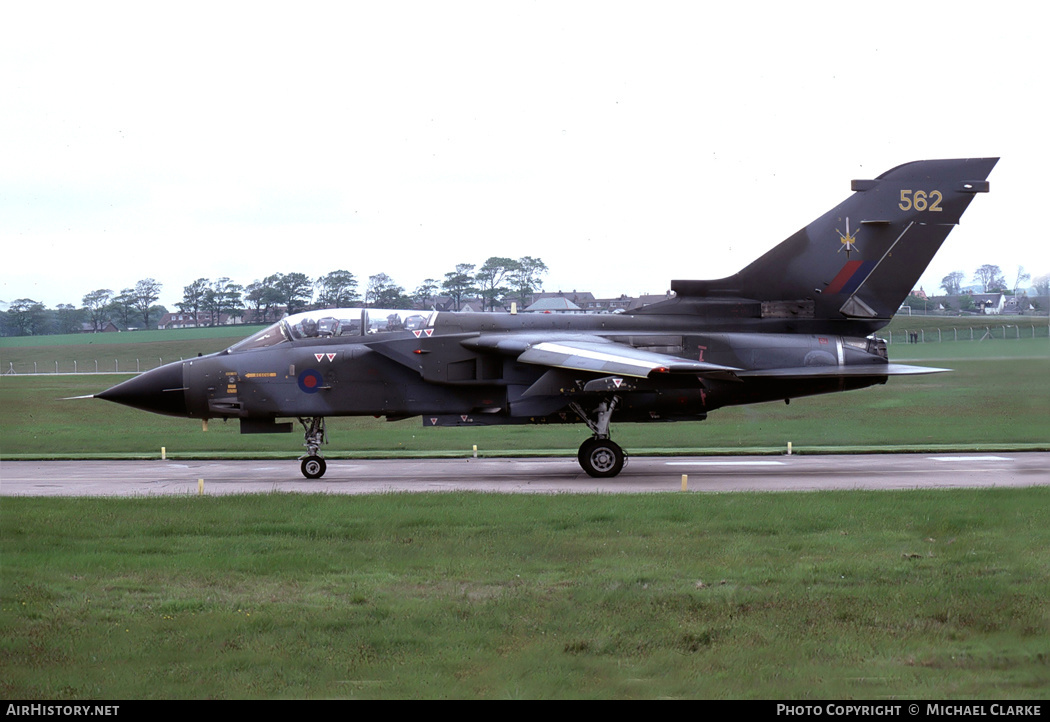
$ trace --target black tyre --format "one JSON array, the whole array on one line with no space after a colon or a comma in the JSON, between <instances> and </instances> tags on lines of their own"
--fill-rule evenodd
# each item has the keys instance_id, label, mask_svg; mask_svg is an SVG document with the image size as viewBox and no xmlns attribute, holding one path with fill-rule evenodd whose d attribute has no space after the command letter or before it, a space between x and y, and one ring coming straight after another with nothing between
<instances>
[{"instance_id":1,"label":"black tyre","mask_svg":"<svg viewBox=\"0 0 1050 722\"><path fill-rule=\"evenodd\" d=\"M622 449L615 443L607 439L592 439L586 441L581 445L578 456L581 467L589 476L597 478L608 478L617 476L623 468L626 460L626 456Z\"/></svg>"},{"instance_id":2,"label":"black tyre","mask_svg":"<svg viewBox=\"0 0 1050 722\"><path fill-rule=\"evenodd\" d=\"M591 446L598 442L598 439L591 437L584 441L579 448L578 453L578 463L586 470L586 463L585 458L590 452Z\"/></svg>"},{"instance_id":3,"label":"black tyre","mask_svg":"<svg viewBox=\"0 0 1050 722\"><path fill-rule=\"evenodd\" d=\"M303 475L308 479L319 479L326 473L326 462L322 457L314 456L310 456L302 460L301 469Z\"/></svg>"}]
</instances>

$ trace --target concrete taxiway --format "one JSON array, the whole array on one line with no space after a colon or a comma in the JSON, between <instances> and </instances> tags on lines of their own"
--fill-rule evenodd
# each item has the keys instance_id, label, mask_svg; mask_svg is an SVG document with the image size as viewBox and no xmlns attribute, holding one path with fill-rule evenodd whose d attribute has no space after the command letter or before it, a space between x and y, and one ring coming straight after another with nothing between
<instances>
[{"instance_id":1,"label":"concrete taxiway","mask_svg":"<svg viewBox=\"0 0 1050 722\"><path fill-rule=\"evenodd\" d=\"M581 472L575 458L483 459L329 460L326 477L312 481L302 478L297 461L186 461L3 461L0 465L0 496L134 496L197 495L202 488L207 495L283 492L343 494L468 491L503 493L636 493L681 491L683 474L689 492L776 491L847 489L890 489L1050 486L1050 452L1021 453L780 456L740 457L635 457L615 479L593 479Z\"/></svg>"}]
</instances>

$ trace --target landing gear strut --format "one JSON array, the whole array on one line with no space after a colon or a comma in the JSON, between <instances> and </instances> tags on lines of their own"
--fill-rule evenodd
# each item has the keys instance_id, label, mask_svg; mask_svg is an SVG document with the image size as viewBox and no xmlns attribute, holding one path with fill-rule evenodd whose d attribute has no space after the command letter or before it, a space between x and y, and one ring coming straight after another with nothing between
<instances>
[{"instance_id":1,"label":"landing gear strut","mask_svg":"<svg viewBox=\"0 0 1050 722\"><path fill-rule=\"evenodd\" d=\"M609 423L613 412L620 399L614 396L607 401L603 400L592 415L588 413L575 401L569 406L588 426L595 435L581 444L578 453L578 460L582 468L589 476L597 478L608 478L617 476L627 463L627 454L609 438Z\"/></svg>"},{"instance_id":2,"label":"landing gear strut","mask_svg":"<svg viewBox=\"0 0 1050 722\"><path fill-rule=\"evenodd\" d=\"M304 444L307 448L308 454L300 457L302 474L308 479L320 479L326 471L326 463L320 451L320 446L327 443L324 417L299 417L298 420L304 429L305 440Z\"/></svg>"}]
</instances>

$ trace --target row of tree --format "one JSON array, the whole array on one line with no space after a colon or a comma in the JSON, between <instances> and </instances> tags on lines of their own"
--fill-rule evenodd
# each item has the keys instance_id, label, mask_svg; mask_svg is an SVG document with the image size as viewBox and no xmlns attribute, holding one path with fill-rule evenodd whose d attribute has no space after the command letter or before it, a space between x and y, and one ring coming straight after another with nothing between
<instances>
[{"instance_id":1,"label":"row of tree","mask_svg":"<svg viewBox=\"0 0 1050 722\"><path fill-rule=\"evenodd\" d=\"M213 324L221 314L245 307L254 311L257 318L271 321L279 313L293 314L311 308L336 308L360 305L387 308L430 308L441 295L451 299L454 310L460 310L464 299L480 296L487 310L494 310L510 299L527 306L534 294L542 290L542 278L549 270L541 259L526 256L522 258L490 257L479 268L474 264L458 264L440 280L427 278L410 293L385 272L369 276L362 296L357 277L347 270L337 270L312 280L303 273L275 273L245 287L230 283L227 277L213 283L203 278L184 288L184 300L178 305L183 312L196 314L202 308Z\"/></svg>"},{"instance_id":2,"label":"row of tree","mask_svg":"<svg viewBox=\"0 0 1050 722\"><path fill-rule=\"evenodd\" d=\"M974 273L971 283L979 285L984 293L992 293L996 292L1007 293L1012 291L1015 296L1022 285L1032 281L1032 275L1026 272L1023 266L1019 266L1013 285L1009 286L1001 268L996 265L985 264L979 267ZM949 274L942 279L940 287L950 296L957 296L962 294L962 284L967 276L961 271L956 271ZM1050 295L1050 274L1044 274L1035 279L1032 283L1036 294L1041 296Z\"/></svg>"},{"instance_id":3,"label":"row of tree","mask_svg":"<svg viewBox=\"0 0 1050 722\"><path fill-rule=\"evenodd\" d=\"M0 318L0 334L11 336L42 335L56 333L75 333L83 330L84 324L90 324L94 330L100 330L111 321L125 329L139 326L140 320L143 328L148 328L167 311L164 307L156 305L162 285L151 278L140 280L133 288L124 288L118 296L108 289L100 289L87 294L82 299L82 307L78 308L70 304L60 304L54 309L48 309L44 304L29 298L20 298L10 303L6 312Z\"/></svg>"},{"instance_id":4,"label":"row of tree","mask_svg":"<svg viewBox=\"0 0 1050 722\"><path fill-rule=\"evenodd\" d=\"M19 336L73 333L80 331L84 316L84 311L69 304L59 304L56 309L48 309L42 304L31 299L23 298L12 302L5 313L0 314L0 334L7 336Z\"/></svg>"},{"instance_id":5,"label":"row of tree","mask_svg":"<svg viewBox=\"0 0 1050 722\"><path fill-rule=\"evenodd\" d=\"M408 292L384 272L369 276L362 297L357 277L347 270L336 270L313 280L304 273L275 273L245 286L224 277L214 280L199 278L183 288L183 299L176 304L180 312L192 316L196 325L217 325L224 316L251 310L255 320L267 321L313 308L334 308L361 305L386 308L431 308L441 295L450 300L455 310L460 310L465 299L481 298L486 309L494 310L513 300L525 307L542 287L542 278L549 270L541 259L526 256L521 258L491 257L479 267L474 264L458 264L440 280L427 277L413 292ZM52 310L29 298L18 299L10 304L0 326L3 335L36 335L79 332L88 324L91 330L100 331L110 322L123 329L153 327L168 310L157 304L163 285L150 277L116 294L110 289L98 289L84 295L80 309L65 303Z\"/></svg>"}]
</instances>

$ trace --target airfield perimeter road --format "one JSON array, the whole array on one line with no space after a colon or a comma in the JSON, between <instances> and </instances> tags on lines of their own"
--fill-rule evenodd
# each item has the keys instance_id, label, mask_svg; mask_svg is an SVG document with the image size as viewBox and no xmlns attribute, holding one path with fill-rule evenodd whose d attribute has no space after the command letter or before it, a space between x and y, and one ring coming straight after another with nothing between
<instances>
[{"instance_id":1,"label":"airfield perimeter road","mask_svg":"<svg viewBox=\"0 0 1050 722\"><path fill-rule=\"evenodd\" d=\"M468 491L510 493L634 493L682 491L682 474L688 475L687 491L698 492L1008 487L1050 485L1050 452L1019 453L931 453L927 454L718 457L635 457L616 479L593 479L583 474L574 458L494 459L329 460L326 477L312 482L300 476L298 461L189 461L3 461L0 465L0 496L137 496L198 494L200 478L206 494L289 492L341 494Z\"/></svg>"}]
</instances>

